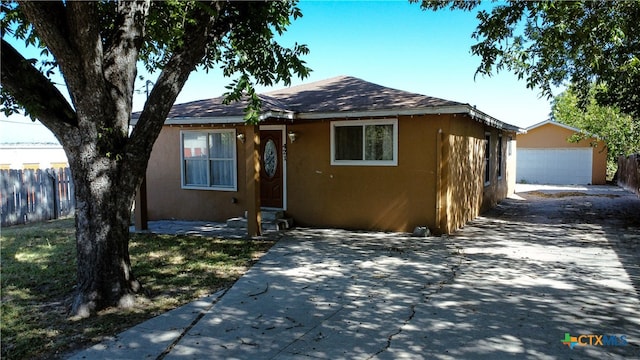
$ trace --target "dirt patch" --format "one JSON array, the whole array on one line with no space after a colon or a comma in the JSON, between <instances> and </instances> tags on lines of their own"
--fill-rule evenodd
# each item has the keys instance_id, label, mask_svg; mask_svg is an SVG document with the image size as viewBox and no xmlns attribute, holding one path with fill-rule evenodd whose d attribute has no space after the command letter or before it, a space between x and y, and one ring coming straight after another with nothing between
<instances>
[{"instance_id":1,"label":"dirt patch","mask_svg":"<svg viewBox=\"0 0 640 360\"><path fill-rule=\"evenodd\" d=\"M555 198L576 197L580 197L584 196L597 197L616 198L620 195L610 194L590 194L583 192L565 192L547 193L539 191L535 191L531 192L527 192L527 194L540 197L549 198Z\"/></svg>"}]
</instances>

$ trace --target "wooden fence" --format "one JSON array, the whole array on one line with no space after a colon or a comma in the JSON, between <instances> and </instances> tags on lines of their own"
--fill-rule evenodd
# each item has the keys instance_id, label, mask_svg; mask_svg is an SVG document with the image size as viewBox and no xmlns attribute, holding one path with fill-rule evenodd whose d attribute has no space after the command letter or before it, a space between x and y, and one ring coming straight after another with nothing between
<instances>
[{"instance_id":1,"label":"wooden fence","mask_svg":"<svg viewBox=\"0 0 640 360\"><path fill-rule=\"evenodd\" d=\"M61 169L31 170L0 170L0 217L2 226L7 226L54 219L74 214L75 203L73 185L69 168L59 168Z\"/></svg>"},{"instance_id":2,"label":"wooden fence","mask_svg":"<svg viewBox=\"0 0 640 360\"><path fill-rule=\"evenodd\" d=\"M618 184L624 188L637 194L640 195L640 153L638 154L633 154L629 156L620 156L618 159L618 171L617 175L618 179Z\"/></svg>"}]
</instances>

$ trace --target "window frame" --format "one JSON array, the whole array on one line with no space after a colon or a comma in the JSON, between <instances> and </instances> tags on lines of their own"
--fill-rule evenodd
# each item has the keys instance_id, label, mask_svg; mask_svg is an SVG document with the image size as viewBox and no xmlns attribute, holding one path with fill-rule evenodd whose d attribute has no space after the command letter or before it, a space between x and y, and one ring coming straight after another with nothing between
<instances>
[{"instance_id":1,"label":"window frame","mask_svg":"<svg viewBox=\"0 0 640 360\"><path fill-rule=\"evenodd\" d=\"M398 118L384 118L382 119L352 120L338 121L331 121L330 126L330 162L332 166L398 166ZM392 125L392 148L393 156L392 160L365 160L366 154L366 126L374 126L377 125ZM345 126L361 126L363 135L362 140L362 144L363 150L362 154L363 160L336 160L336 150L335 131L336 127L343 127Z\"/></svg>"},{"instance_id":2,"label":"window frame","mask_svg":"<svg viewBox=\"0 0 640 360\"><path fill-rule=\"evenodd\" d=\"M238 191L238 167L237 154L236 129L205 129L201 130L182 130L180 133L180 159L181 181L181 189L192 190L201 190L224 191L234 192ZM211 174L211 161L221 158L210 156L209 143L210 134L216 134L218 133L231 133L233 141L232 144L232 158L227 159L233 161L233 186L221 186L211 185L212 181ZM184 134L206 134L207 144L206 159L202 159L207 163L207 183L210 185L186 185L186 160L184 154Z\"/></svg>"},{"instance_id":3,"label":"window frame","mask_svg":"<svg viewBox=\"0 0 640 360\"><path fill-rule=\"evenodd\" d=\"M491 139L492 137L490 132L485 132L485 149L484 168L485 172L484 177L484 186L489 186L491 183Z\"/></svg>"},{"instance_id":4,"label":"window frame","mask_svg":"<svg viewBox=\"0 0 640 360\"><path fill-rule=\"evenodd\" d=\"M497 150L497 176L498 180L501 180L503 176L504 170L504 163L503 165L504 159L503 152L504 150L502 142L503 142L503 135L499 133L498 137Z\"/></svg>"}]
</instances>

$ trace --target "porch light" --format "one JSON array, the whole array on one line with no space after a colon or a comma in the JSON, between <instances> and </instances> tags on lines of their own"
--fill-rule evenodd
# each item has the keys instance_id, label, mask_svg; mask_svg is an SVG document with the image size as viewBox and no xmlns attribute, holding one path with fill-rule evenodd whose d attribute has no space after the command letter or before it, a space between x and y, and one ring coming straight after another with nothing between
<instances>
[{"instance_id":1,"label":"porch light","mask_svg":"<svg viewBox=\"0 0 640 360\"><path fill-rule=\"evenodd\" d=\"M245 135L244 133L240 133L237 135L237 139L244 144L246 139L245 140Z\"/></svg>"},{"instance_id":2,"label":"porch light","mask_svg":"<svg viewBox=\"0 0 640 360\"><path fill-rule=\"evenodd\" d=\"M288 132L288 136L289 138L291 143L295 142L297 138L298 134L292 131L290 131Z\"/></svg>"}]
</instances>

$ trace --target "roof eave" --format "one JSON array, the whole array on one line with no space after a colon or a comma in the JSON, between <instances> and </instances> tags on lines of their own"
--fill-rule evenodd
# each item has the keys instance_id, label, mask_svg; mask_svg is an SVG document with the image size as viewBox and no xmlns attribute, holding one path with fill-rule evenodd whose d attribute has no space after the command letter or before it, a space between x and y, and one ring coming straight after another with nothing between
<instances>
[{"instance_id":1,"label":"roof eave","mask_svg":"<svg viewBox=\"0 0 640 360\"><path fill-rule=\"evenodd\" d=\"M190 125L213 124L242 124L246 123L245 117L240 115L226 115L228 116L208 117L180 117L166 118L164 125ZM269 118L275 118L289 120L293 120L295 116L295 113L284 111L268 111L259 115L259 122Z\"/></svg>"},{"instance_id":2,"label":"roof eave","mask_svg":"<svg viewBox=\"0 0 640 360\"><path fill-rule=\"evenodd\" d=\"M526 130L503 122L467 104L459 104L457 105L448 105L417 108L380 109L376 110L344 111L322 112L295 113L288 111L268 111L260 115L259 120L262 121L269 118L274 118L288 120L310 120L340 118L353 118L376 117L430 115L453 114L464 114L468 115L475 120L496 128L519 133L526 133ZM209 117L175 117L166 119L165 125L193 125L216 124L244 124L246 120L244 116L236 115L229 116ZM133 121L131 125L136 125Z\"/></svg>"},{"instance_id":3,"label":"roof eave","mask_svg":"<svg viewBox=\"0 0 640 360\"><path fill-rule=\"evenodd\" d=\"M577 128L548 119L547 120L537 123L526 128L526 130L531 130L540 127L544 125L549 124L555 125L566 129L578 132L582 131L581 130Z\"/></svg>"},{"instance_id":4,"label":"roof eave","mask_svg":"<svg viewBox=\"0 0 640 360\"><path fill-rule=\"evenodd\" d=\"M517 133L526 133L526 129L521 128L501 121L483 112L478 110L474 107L469 106L471 105L466 105L468 109L468 113L472 119L481 120L485 124L499 129L516 132Z\"/></svg>"},{"instance_id":5,"label":"roof eave","mask_svg":"<svg viewBox=\"0 0 640 360\"><path fill-rule=\"evenodd\" d=\"M371 117L425 115L456 114L464 114L469 115L472 119L481 121L490 126L505 130L521 133L526 132L526 130L513 125L508 124L486 114L467 104L460 104L458 105L452 105L436 106L420 108L409 108L387 109L373 110L351 111L323 112L300 113L296 114L295 119L308 120L332 118L356 118Z\"/></svg>"},{"instance_id":6,"label":"roof eave","mask_svg":"<svg viewBox=\"0 0 640 360\"><path fill-rule=\"evenodd\" d=\"M179 117L167 118L164 123L166 125L193 125L216 124L238 124L246 122L244 116L222 116L218 117Z\"/></svg>"},{"instance_id":7,"label":"roof eave","mask_svg":"<svg viewBox=\"0 0 640 360\"><path fill-rule=\"evenodd\" d=\"M421 108L397 108L387 109L369 110L347 111L319 112L300 113L296 114L296 119L307 120L334 118L350 118L373 117L389 116L408 115L447 114L464 113L464 106L458 105L450 105L448 106L437 106Z\"/></svg>"},{"instance_id":8,"label":"roof eave","mask_svg":"<svg viewBox=\"0 0 640 360\"><path fill-rule=\"evenodd\" d=\"M526 128L526 131L529 131L547 124L550 124L561 127L574 132L579 133L585 134L590 137L594 138L598 140L604 140L599 135L595 134L589 133L581 129L574 127L548 119L539 123L530 126Z\"/></svg>"}]
</instances>

